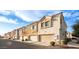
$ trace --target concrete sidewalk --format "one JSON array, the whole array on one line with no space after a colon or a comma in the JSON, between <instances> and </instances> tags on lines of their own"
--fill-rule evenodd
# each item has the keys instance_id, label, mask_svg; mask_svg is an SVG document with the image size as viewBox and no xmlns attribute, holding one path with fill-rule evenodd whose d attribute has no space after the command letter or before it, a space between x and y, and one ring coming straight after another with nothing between
<instances>
[{"instance_id":1,"label":"concrete sidewalk","mask_svg":"<svg viewBox=\"0 0 79 59\"><path fill-rule=\"evenodd\" d=\"M46 44L48 43L43 42L39 42L29 41L25 41L17 40L13 40L16 41L26 43L31 43L37 45L48 46L50 46Z\"/></svg>"},{"instance_id":2,"label":"concrete sidewalk","mask_svg":"<svg viewBox=\"0 0 79 59\"><path fill-rule=\"evenodd\" d=\"M37 42L27 41L24 43L31 43L37 45L47 46L51 46L46 44L47 43L41 42ZM69 48L78 48L79 50L79 44L71 45L70 44L61 46L59 44L60 47Z\"/></svg>"},{"instance_id":3,"label":"concrete sidewalk","mask_svg":"<svg viewBox=\"0 0 79 59\"><path fill-rule=\"evenodd\" d=\"M44 42L39 42L27 41L23 41L26 43L30 43L38 45L46 46L50 46L48 45Z\"/></svg>"},{"instance_id":4,"label":"concrete sidewalk","mask_svg":"<svg viewBox=\"0 0 79 59\"><path fill-rule=\"evenodd\" d=\"M25 43L29 43L37 45L47 46L51 46L49 45L47 45L47 44L43 42L38 42L30 41L26 41L14 40L17 41ZM79 48L79 44L70 44L66 45L63 45L60 47L65 48Z\"/></svg>"}]
</instances>

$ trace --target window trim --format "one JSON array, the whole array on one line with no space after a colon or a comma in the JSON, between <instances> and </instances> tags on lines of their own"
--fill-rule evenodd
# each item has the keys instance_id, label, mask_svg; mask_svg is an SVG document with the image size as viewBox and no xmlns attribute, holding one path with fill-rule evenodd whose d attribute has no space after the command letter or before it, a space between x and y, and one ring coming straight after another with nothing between
<instances>
[{"instance_id":1,"label":"window trim","mask_svg":"<svg viewBox=\"0 0 79 59\"><path fill-rule=\"evenodd\" d=\"M44 28L45 22L42 22L41 24L41 28Z\"/></svg>"},{"instance_id":2,"label":"window trim","mask_svg":"<svg viewBox=\"0 0 79 59\"><path fill-rule=\"evenodd\" d=\"M45 23L45 27L49 27L49 25L50 21L46 21Z\"/></svg>"},{"instance_id":3,"label":"window trim","mask_svg":"<svg viewBox=\"0 0 79 59\"><path fill-rule=\"evenodd\" d=\"M36 29L35 28L35 25L32 25L32 30Z\"/></svg>"}]
</instances>

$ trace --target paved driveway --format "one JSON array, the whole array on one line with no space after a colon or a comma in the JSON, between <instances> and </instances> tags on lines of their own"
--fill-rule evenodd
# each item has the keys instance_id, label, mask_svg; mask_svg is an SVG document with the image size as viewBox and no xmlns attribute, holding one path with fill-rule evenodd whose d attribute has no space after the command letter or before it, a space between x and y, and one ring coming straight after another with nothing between
<instances>
[{"instance_id":1,"label":"paved driveway","mask_svg":"<svg viewBox=\"0 0 79 59\"><path fill-rule=\"evenodd\" d=\"M9 40L4 39L0 39L0 49L56 49L61 47L58 46L54 47L48 46L36 45L37 44L27 43L21 42Z\"/></svg>"},{"instance_id":2,"label":"paved driveway","mask_svg":"<svg viewBox=\"0 0 79 59\"><path fill-rule=\"evenodd\" d=\"M15 41L4 39L0 39L0 49L62 49L66 48L64 49L68 48L66 49L73 48L75 47L62 46L64 47L56 46L55 47L49 46L44 46L31 43L27 43L23 42Z\"/></svg>"}]
</instances>

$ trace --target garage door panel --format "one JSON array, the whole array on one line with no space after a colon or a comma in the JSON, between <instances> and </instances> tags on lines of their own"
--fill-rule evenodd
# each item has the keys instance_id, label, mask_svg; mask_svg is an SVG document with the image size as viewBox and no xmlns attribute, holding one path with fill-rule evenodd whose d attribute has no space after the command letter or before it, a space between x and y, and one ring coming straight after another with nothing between
<instances>
[{"instance_id":1,"label":"garage door panel","mask_svg":"<svg viewBox=\"0 0 79 59\"><path fill-rule=\"evenodd\" d=\"M38 36L30 36L30 40L33 41L38 41Z\"/></svg>"},{"instance_id":2,"label":"garage door panel","mask_svg":"<svg viewBox=\"0 0 79 59\"><path fill-rule=\"evenodd\" d=\"M53 38L55 37L52 35L42 35L41 37L41 41L46 43L50 43L50 42L55 40Z\"/></svg>"},{"instance_id":3,"label":"garage door panel","mask_svg":"<svg viewBox=\"0 0 79 59\"><path fill-rule=\"evenodd\" d=\"M26 36L24 36L24 40L27 39L29 38Z\"/></svg>"},{"instance_id":4,"label":"garage door panel","mask_svg":"<svg viewBox=\"0 0 79 59\"><path fill-rule=\"evenodd\" d=\"M22 40L22 36L21 35L20 40Z\"/></svg>"}]
</instances>

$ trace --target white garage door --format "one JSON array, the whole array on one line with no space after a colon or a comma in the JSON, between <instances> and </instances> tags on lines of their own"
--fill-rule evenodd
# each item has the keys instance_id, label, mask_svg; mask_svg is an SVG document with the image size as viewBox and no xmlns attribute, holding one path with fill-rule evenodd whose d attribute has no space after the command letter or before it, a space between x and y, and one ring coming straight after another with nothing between
<instances>
[{"instance_id":1,"label":"white garage door","mask_svg":"<svg viewBox=\"0 0 79 59\"><path fill-rule=\"evenodd\" d=\"M43 42L49 44L50 44L51 41L54 41L54 36L52 35L41 35L41 42Z\"/></svg>"},{"instance_id":2,"label":"white garage door","mask_svg":"<svg viewBox=\"0 0 79 59\"><path fill-rule=\"evenodd\" d=\"M28 39L28 37L26 36L24 36L24 40Z\"/></svg>"},{"instance_id":3,"label":"white garage door","mask_svg":"<svg viewBox=\"0 0 79 59\"><path fill-rule=\"evenodd\" d=\"M21 41L23 39L21 35L20 38Z\"/></svg>"},{"instance_id":4,"label":"white garage door","mask_svg":"<svg viewBox=\"0 0 79 59\"><path fill-rule=\"evenodd\" d=\"M38 41L38 36L30 36L30 40L33 41Z\"/></svg>"}]
</instances>

